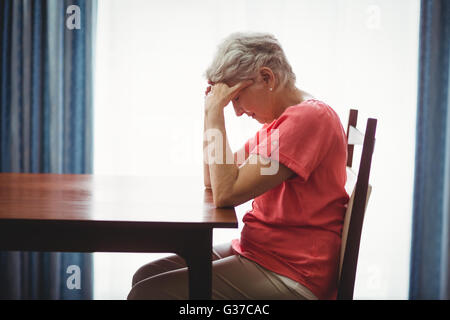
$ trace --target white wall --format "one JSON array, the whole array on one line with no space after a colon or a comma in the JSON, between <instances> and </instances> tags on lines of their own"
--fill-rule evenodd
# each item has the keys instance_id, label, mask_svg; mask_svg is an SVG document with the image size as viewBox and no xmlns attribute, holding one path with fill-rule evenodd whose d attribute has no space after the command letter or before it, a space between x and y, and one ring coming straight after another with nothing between
<instances>
[{"instance_id":1,"label":"white wall","mask_svg":"<svg viewBox=\"0 0 450 320\"><path fill-rule=\"evenodd\" d=\"M377 299L406 299L408 295L410 241L415 137L419 0L286 0L282 1L178 0L155 1L141 0L100 0L97 42L94 173L102 174L201 176L202 172L202 155L203 95L206 85L203 75L220 40L233 31L269 31L279 38L298 78L297 85L334 107L346 126L349 108L360 109L360 125L363 130L366 117L378 118L377 137L371 172L372 193L363 230L354 298ZM132 274L140 266L162 254L116 254L95 253L94 299L124 299L129 292ZM234 151L261 126L251 119L235 117L232 107L227 107L225 118L231 147ZM216 230L214 234L214 244L239 236L239 230ZM251 205L249 201L236 209L240 218Z\"/></svg>"}]
</instances>

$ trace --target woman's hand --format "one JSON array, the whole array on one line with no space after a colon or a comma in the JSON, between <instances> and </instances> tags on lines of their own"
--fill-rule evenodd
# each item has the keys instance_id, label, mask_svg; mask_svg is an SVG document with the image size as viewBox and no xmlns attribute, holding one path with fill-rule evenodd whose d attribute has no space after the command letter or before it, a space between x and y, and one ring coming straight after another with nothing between
<instances>
[{"instance_id":1,"label":"woman's hand","mask_svg":"<svg viewBox=\"0 0 450 320\"><path fill-rule=\"evenodd\" d=\"M247 80L240 82L231 87L224 83L216 83L216 84L209 82L210 86L206 89L205 104L205 114L212 110L223 110L224 107L227 106L230 101L235 98L238 93L243 89L249 86L255 82L252 80Z\"/></svg>"}]
</instances>

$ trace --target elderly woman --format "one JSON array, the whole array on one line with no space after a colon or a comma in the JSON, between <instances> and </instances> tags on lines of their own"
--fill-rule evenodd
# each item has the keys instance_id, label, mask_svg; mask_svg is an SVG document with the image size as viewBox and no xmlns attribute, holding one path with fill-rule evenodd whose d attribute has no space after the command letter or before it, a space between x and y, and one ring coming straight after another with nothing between
<instances>
[{"instance_id":1,"label":"elderly woman","mask_svg":"<svg viewBox=\"0 0 450 320\"><path fill-rule=\"evenodd\" d=\"M213 248L213 299L335 299L337 294L338 268L342 226L348 196L344 188L346 180L346 136L338 116L331 107L295 86L296 78L278 41L271 34L235 33L224 40L206 74L209 85L206 90L205 103L205 136L213 135L222 139L222 143L212 145L213 152L205 152L204 176L205 186L212 189L215 206L237 206L253 198L252 209L245 214L240 238ZM188 299L188 276L185 261L176 255L144 265L134 275L129 299ZM227 139L224 120L224 109L231 101L237 116L246 114L264 125L233 157Z\"/></svg>"}]
</instances>

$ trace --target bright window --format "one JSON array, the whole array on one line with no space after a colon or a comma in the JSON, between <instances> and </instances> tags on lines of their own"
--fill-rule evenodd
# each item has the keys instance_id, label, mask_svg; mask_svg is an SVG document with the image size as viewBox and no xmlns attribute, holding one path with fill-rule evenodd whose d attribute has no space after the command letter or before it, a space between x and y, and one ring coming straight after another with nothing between
<instances>
[{"instance_id":1,"label":"bright window","mask_svg":"<svg viewBox=\"0 0 450 320\"><path fill-rule=\"evenodd\" d=\"M373 190L366 214L361 243L355 290L355 299L407 299L408 291L415 139L419 0L288 0L282 1L200 0L194 1L100 0L98 12L96 79L94 174L149 175L181 175L199 178L202 174L203 95L206 85L203 75L220 40L235 31L253 31L270 32L279 39L297 76L297 86L329 104L340 116L345 127L350 107L359 109L359 122L363 130L366 117L378 118L377 138L370 177ZM136 269L162 254L145 254L95 253L94 299L125 299L131 287L131 278ZM247 117L236 118L231 107L227 107L225 117L231 148L235 151L261 126ZM239 237L239 230L215 230L213 243L219 243ZM236 208L240 219L252 204L248 202Z\"/></svg>"}]
</instances>

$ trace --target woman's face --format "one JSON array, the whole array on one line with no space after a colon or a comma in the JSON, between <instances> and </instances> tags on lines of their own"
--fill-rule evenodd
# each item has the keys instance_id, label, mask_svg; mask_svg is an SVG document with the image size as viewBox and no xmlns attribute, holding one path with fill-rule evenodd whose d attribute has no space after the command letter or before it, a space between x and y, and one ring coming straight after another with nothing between
<instances>
[{"instance_id":1,"label":"woman's face","mask_svg":"<svg viewBox=\"0 0 450 320\"><path fill-rule=\"evenodd\" d=\"M259 74L253 84L241 90L232 101L235 112L237 116L241 116L245 114L263 124L266 123L270 123L273 119L271 107L271 101L267 84Z\"/></svg>"}]
</instances>

